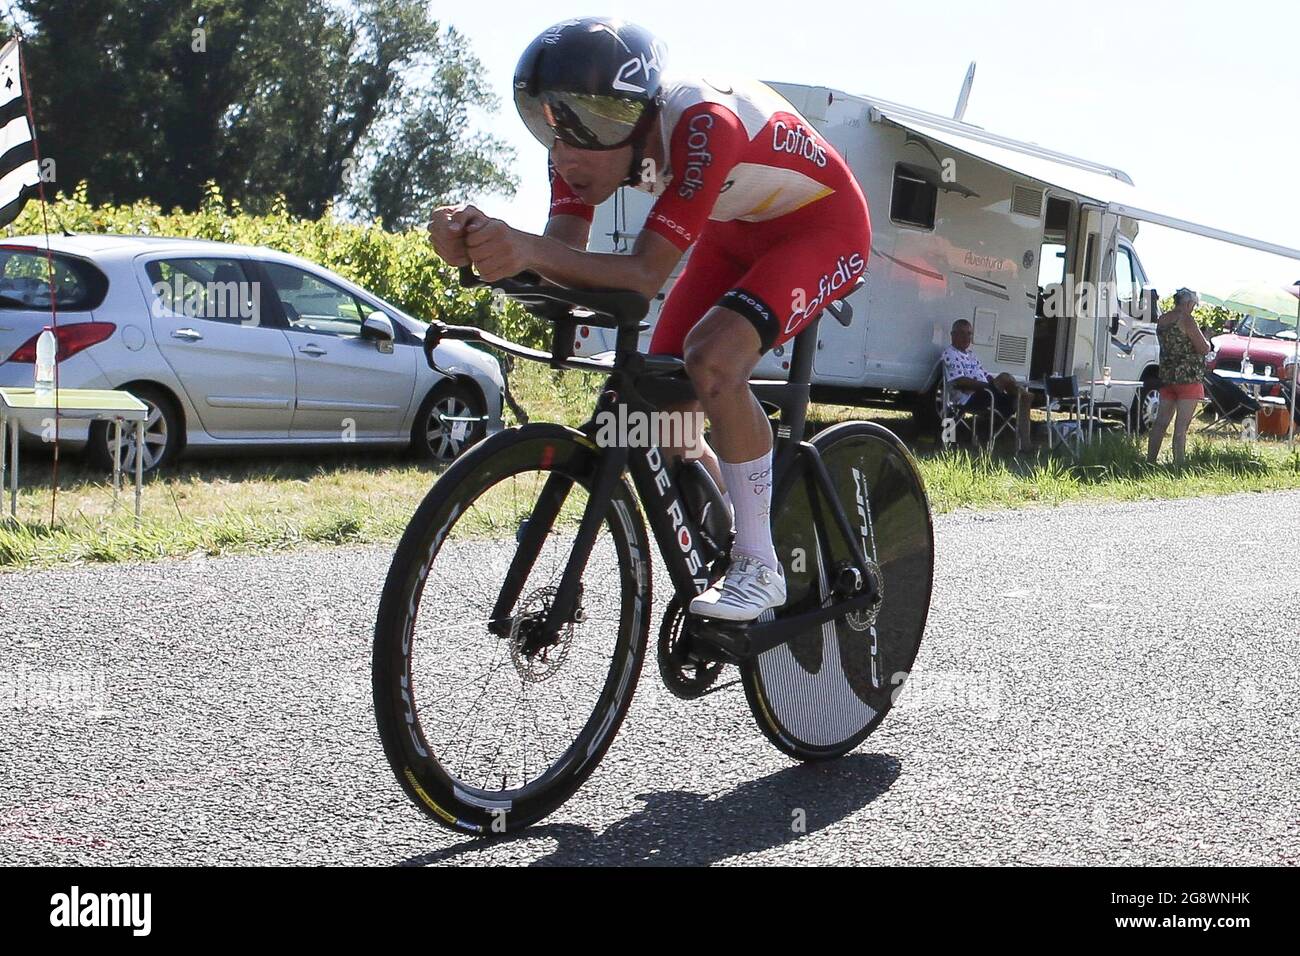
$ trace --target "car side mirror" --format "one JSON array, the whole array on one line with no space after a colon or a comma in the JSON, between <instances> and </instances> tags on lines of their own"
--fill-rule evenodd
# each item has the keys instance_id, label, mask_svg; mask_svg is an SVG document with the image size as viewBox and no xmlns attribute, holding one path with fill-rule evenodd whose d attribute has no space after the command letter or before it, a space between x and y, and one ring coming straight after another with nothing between
<instances>
[{"instance_id":1,"label":"car side mirror","mask_svg":"<svg viewBox=\"0 0 1300 956\"><path fill-rule=\"evenodd\" d=\"M375 341L378 351L385 353L392 353L395 333L391 319L383 313L376 311L367 316L362 325L361 336L363 340Z\"/></svg>"},{"instance_id":2,"label":"car side mirror","mask_svg":"<svg viewBox=\"0 0 1300 956\"><path fill-rule=\"evenodd\" d=\"M1235 318L1229 318L1225 324L1225 331L1231 333L1235 331L1239 321Z\"/></svg>"}]
</instances>

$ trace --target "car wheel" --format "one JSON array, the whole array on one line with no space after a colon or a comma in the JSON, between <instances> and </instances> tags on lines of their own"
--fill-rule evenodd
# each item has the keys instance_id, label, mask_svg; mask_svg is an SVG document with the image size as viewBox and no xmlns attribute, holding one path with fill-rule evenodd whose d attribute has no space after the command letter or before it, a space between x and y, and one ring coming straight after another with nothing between
<instances>
[{"instance_id":1,"label":"car wheel","mask_svg":"<svg viewBox=\"0 0 1300 956\"><path fill-rule=\"evenodd\" d=\"M1158 414L1160 401L1159 397L1158 384L1155 380L1145 379L1134 400L1130 413L1131 420L1135 432L1140 434L1148 432L1154 423Z\"/></svg>"},{"instance_id":2,"label":"car wheel","mask_svg":"<svg viewBox=\"0 0 1300 956\"><path fill-rule=\"evenodd\" d=\"M147 416L144 428L143 473L149 474L171 461L178 452L183 440L183 428L180 415L173 400L159 388L139 386L125 389L147 405ZM89 459L95 467L112 470L116 451L115 430L112 422L97 422L91 429L87 451ZM128 476L134 473L137 447L134 423L122 423L122 471Z\"/></svg>"},{"instance_id":3,"label":"car wheel","mask_svg":"<svg viewBox=\"0 0 1300 956\"><path fill-rule=\"evenodd\" d=\"M434 462L449 463L482 438L486 432L485 401L475 388L460 384L445 382L435 388L425 402L416 420L413 431L413 443L418 455Z\"/></svg>"}]
</instances>

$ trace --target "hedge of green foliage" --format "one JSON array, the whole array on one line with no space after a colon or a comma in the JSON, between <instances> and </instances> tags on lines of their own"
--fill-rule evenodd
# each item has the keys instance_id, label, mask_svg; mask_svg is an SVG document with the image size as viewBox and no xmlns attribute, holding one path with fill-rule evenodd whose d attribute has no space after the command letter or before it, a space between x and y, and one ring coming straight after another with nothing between
<instances>
[{"instance_id":1,"label":"hedge of green foliage","mask_svg":"<svg viewBox=\"0 0 1300 956\"><path fill-rule=\"evenodd\" d=\"M462 291L456 280L456 270L435 256L422 229L393 234L377 226L338 222L331 213L314 222L288 215L283 200L276 200L269 215L252 215L242 211L237 201L226 201L215 184L209 182L201 208L196 213L166 212L146 201L124 206L92 206L87 200L86 184L82 183L72 196L59 196L46 209L51 232L168 236L203 239L271 248L310 260L349 279L421 320L439 319L450 324L472 324L535 347L549 348L549 327L511 302L500 308L485 291ZM33 200L4 232L9 237L43 233L41 204Z\"/></svg>"},{"instance_id":2,"label":"hedge of green foliage","mask_svg":"<svg viewBox=\"0 0 1300 956\"><path fill-rule=\"evenodd\" d=\"M456 280L456 270L435 257L422 230L391 234L378 226L338 222L331 213L314 222L289 215L281 198L267 215L253 215L242 211L237 200L226 201L215 184L209 182L201 208L196 213L166 212L146 201L124 206L93 206L86 199L86 185L82 182L72 196L60 196L48 206L49 225L53 232L63 228L75 233L111 233L186 237L268 247L308 259L344 276L421 320L439 319L450 324L472 324L536 348L550 349L550 327L514 304L495 301L487 292L462 290ZM9 237L43 232L41 204L32 201L5 231ZM1199 324L1213 335L1222 331L1231 314L1218 306L1200 305L1194 313ZM1161 312L1172 308L1172 295L1160 302Z\"/></svg>"},{"instance_id":3,"label":"hedge of green foliage","mask_svg":"<svg viewBox=\"0 0 1300 956\"><path fill-rule=\"evenodd\" d=\"M1229 320L1241 321L1244 317L1221 306L1200 303L1193 310L1193 317L1197 324L1208 337L1214 337L1226 331L1226 326ZM1159 307L1161 313L1171 311L1174 306L1174 297L1172 295L1160 300Z\"/></svg>"}]
</instances>

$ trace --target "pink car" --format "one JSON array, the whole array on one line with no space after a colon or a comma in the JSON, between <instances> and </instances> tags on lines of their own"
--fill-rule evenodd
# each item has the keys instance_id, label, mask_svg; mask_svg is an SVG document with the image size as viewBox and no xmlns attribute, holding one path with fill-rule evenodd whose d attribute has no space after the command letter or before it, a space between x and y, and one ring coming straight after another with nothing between
<instances>
[{"instance_id":1,"label":"pink car","mask_svg":"<svg viewBox=\"0 0 1300 956\"><path fill-rule=\"evenodd\" d=\"M1207 367L1240 372L1244 356L1248 354L1255 371L1261 373L1271 366L1274 375L1279 374L1285 360L1294 354L1296 347L1295 318L1286 321L1248 316L1238 325L1225 333L1214 337L1211 342L1218 355Z\"/></svg>"}]
</instances>

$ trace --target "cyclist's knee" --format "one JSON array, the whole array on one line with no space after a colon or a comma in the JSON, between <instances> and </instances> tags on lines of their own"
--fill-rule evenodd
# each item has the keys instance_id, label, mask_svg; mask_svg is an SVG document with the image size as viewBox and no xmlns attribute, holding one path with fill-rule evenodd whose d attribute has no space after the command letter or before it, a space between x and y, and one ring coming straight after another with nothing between
<instances>
[{"instance_id":1,"label":"cyclist's knee","mask_svg":"<svg viewBox=\"0 0 1300 956\"><path fill-rule=\"evenodd\" d=\"M738 354L733 344L728 343L718 336L706 336L696 340L688 340L684 352L684 358L687 372L701 399L707 402L711 398L731 392L740 387L746 387L752 366L743 355Z\"/></svg>"}]
</instances>

